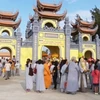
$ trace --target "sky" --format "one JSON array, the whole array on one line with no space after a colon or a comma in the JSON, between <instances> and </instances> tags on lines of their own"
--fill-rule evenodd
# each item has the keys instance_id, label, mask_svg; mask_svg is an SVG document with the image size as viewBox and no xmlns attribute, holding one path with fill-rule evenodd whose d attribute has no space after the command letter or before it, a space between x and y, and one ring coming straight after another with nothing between
<instances>
[{"instance_id":1,"label":"sky","mask_svg":"<svg viewBox=\"0 0 100 100\"><path fill-rule=\"evenodd\" d=\"M90 10L92 10L96 5L99 9L100 7L100 0L39 0L43 3L59 4L57 3L62 2L63 2L63 4L59 12L56 13L62 14L62 13L67 10L67 15L65 16L70 18L69 19L70 21L74 21L76 17L76 14L79 14L80 15L82 19L89 21L91 20L91 15ZM20 26L21 31L23 39L24 37L25 39L25 32L27 23L29 20L29 15L34 15L34 13L33 9L36 5L36 1L38 0L0 0L0 11L6 11L16 13L14 12L19 11L19 15L17 19L17 20L21 17L22 20ZM64 22L63 20L60 24L60 25L62 28L64 24L62 23Z\"/></svg>"}]
</instances>

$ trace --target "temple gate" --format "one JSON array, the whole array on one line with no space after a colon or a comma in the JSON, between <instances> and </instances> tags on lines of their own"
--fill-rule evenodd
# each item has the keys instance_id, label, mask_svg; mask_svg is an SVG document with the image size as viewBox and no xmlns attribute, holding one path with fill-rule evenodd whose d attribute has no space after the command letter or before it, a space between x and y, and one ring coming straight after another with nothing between
<instances>
[{"instance_id":1,"label":"temple gate","mask_svg":"<svg viewBox=\"0 0 100 100\"><path fill-rule=\"evenodd\" d=\"M63 29L60 28L59 22L63 20L65 18L66 14L66 12L65 12L62 14L57 14L57 11L59 11L62 5L62 3L56 4L58 5L52 4L44 4L39 1L41 0L37 0L37 5L34 9L35 13L34 17L32 16L28 17L30 18L30 20L27 25L26 34L26 39L27 41L31 40L33 42L32 45L32 58L34 63L37 59L42 59L43 55L42 54L42 47L45 46L49 48L51 52L47 55L51 55L51 59L52 58L56 57L54 58L60 59L60 57L63 58L67 58L69 61L70 57L70 35L71 31L69 26L69 22L68 18L66 18L65 23L65 28Z\"/></svg>"},{"instance_id":2,"label":"temple gate","mask_svg":"<svg viewBox=\"0 0 100 100\"><path fill-rule=\"evenodd\" d=\"M21 19L19 19L19 20L15 22L16 19L19 13L19 12L14 13L8 12L0 12L0 49L2 52L5 51L7 53L5 50L8 50L9 52L9 57L8 54L4 55L1 55L1 57L7 57L11 59L12 59L13 55L16 57L16 61L17 59L20 63L20 46L21 38L21 34L19 28L16 32L16 30L18 27L21 21Z\"/></svg>"}]
</instances>

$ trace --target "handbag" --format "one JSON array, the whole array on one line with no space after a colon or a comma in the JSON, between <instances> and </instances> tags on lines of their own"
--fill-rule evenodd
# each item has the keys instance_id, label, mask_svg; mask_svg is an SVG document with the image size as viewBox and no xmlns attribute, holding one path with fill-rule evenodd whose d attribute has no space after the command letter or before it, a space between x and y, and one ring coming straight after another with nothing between
<instances>
[{"instance_id":1,"label":"handbag","mask_svg":"<svg viewBox=\"0 0 100 100\"><path fill-rule=\"evenodd\" d=\"M33 71L34 74L37 74L37 72L36 65Z\"/></svg>"},{"instance_id":2,"label":"handbag","mask_svg":"<svg viewBox=\"0 0 100 100\"><path fill-rule=\"evenodd\" d=\"M33 70L31 66L31 65L30 63L29 71L29 75L32 76L33 76Z\"/></svg>"},{"instance_id":3,"label":"handbag","mask_svg":"<svg viewBox=\"0 0 100 100\"><path fill-rule=\"evenodd\" d=\"M69 64L65 70L65 74L66 72L68 75L69 68Z\"/></svg>"},{"instance_id":4,"label":"handbag","mask_svg":"<svg viewBox=\"0 0 100 100\"><path fill-rule=\"evenodd\" d=\"M68 81L64 82L64 88L68 87L67 86L67 82Z\"/></svg>"}]
</instances>

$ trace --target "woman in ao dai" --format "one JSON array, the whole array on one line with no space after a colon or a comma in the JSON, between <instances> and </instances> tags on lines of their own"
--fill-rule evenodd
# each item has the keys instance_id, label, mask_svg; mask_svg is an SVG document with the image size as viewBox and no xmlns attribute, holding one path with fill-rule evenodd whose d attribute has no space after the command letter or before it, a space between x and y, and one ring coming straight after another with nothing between
<instances>
[{"instance_id":1,"label":"woman in ao dai","mask_svg":"<svg viewBox=\"0 0 100 100\"><path fill-rule=\"evenodd\" d=\"M32 68L32 61L29 59L27 59L26 64L26 91L28 92L33 89L33 76L31 76L30 77L29 72L30 65Z\"/></svg>"},{"instance_id":2,"label":"woman in ao dai","mask_svg":"<svg viewBox=\"0 0 100 100\"><path fill-rule=\"evenodd\" d=\"M37 92L41 92L45 90L44 76L44 65L42 60L38 60L36 66L37 71L36 76L36 90Z\"/></svg>"}]
</instances>

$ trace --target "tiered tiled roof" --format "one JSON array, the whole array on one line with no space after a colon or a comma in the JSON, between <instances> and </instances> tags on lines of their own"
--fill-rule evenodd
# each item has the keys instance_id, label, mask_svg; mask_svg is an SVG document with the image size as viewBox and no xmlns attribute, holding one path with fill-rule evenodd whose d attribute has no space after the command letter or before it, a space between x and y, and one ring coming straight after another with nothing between
<instances>
[{"instance_id":1,"label":"tiered tiled roof","mask_svg":"<svg viewBox=\"0 0 100 100\"><path fill-rule=\"evenodd\" d=\"M71 32L73 33L71 34L74 34L79 31L79 32L87 34L94 35L98 29L98 27L97 25L94 29L93 27L95 23L95 20L93 20L90 22L82 20L78 14L77 16L76 23L72 23L70 24L74 27L73 28L72 30L75 30Z\"/></svg>"},{"instance_id":2,"label":"tiered tiled roof","mask_svg":"<svg viewBox=\"0 0 100 100\"><path fill-rule=\"evenodd\" d=\"M62 2L58 4L53 4L41 3L40 0L37 0L37 6L38 10L42 11L40 10L46 10L46 9L50 11L56 12L57 11L61 8L62 4Z\"/></svg>"},{"instance_id":3,"label":"tiered tiled roof","mask_svg":"<svg viewBox=\"0 0 100 100\"><path fill-rule=\"evenodd\" d=\"M16 29L19 25L21 23L21 19L19 19L19 20L15 22L15 20L16 20L19 13L19 12L14 13L8 12L4 12L0 11L0 26L4 26L11 27L14 29Z\"/></svg>"},{"instance_id":4,"label":"tiered tiled roof","mask_svg":"<svg viewBox=\"0 0 100 100\"><path fill-rule=\"evenodd\" d=\"M64 19L66 15L67 12L65 12L62 14L57 14L54 12L45 11L41 11L41 12L37 10L39 9L35 8L34 11L38 13L38 15L42 18L47 18L59 20L59 21Z\"/></svg>"},{"instance_id":5,"label":"tiered tiled roof","mask_svg":"<svg viewBox=\"0 0 100 100\"><path fill-rule=\"evenodd\" d=\"M59 5L55 4L51 4L41 3L40 0L37 0L37 7L33 8L36 13L38 13L40 19L41 18L45 18L54 19L60 21L64 19L67 13L67 11L62 14L58 14L56 13L59 9L60 11L60 9L62 5L62 3L57 4ZM30 20L34 19L32 18L34 17L29 17Z\"/></svg>"}]
</instances>

